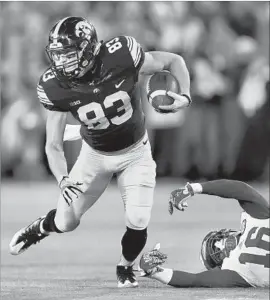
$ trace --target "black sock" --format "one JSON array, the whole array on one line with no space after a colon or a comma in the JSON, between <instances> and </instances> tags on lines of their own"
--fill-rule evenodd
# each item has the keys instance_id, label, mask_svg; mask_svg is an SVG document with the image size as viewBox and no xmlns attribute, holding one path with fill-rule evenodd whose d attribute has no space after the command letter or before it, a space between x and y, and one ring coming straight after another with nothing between
<instances>
[{"instance_id":1,"label":"black sock","mask_svg":"<svg viewBox=\"0 0 270 300\"><path fill-rule=\"evenodd\" d=\"M128 227L123 237L121 242L122 246L122 253L124 257L126 260L131 262L135 260L145 246L147 238L147 227L143 230L135 230Z\"/></svg>"},{"instance_id":2,"label":"black sock","mask_svg":"<svg viewBox=\"0 0 270 300\"><path fill-rule=\"evenodd\" d=\"M56 212L56 209L53 209L47 214L43 222L43 229L48 232L53 232L62 233L56 226L54 221Z\"/></svg>"}]
</instances>

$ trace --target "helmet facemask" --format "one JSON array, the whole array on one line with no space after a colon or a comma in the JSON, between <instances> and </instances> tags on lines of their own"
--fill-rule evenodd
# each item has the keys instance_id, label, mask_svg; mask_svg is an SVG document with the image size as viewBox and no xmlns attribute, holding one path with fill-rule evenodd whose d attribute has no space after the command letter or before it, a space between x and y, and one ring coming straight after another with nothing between
<instances>
[{"instance_id":1,"label":"helmet facemask","mask_svg":"<svg viewBox=\"0 0 270 300\"><path fill-rule=\"evenodd\" d=\"M68 80L80 77L85 74L89 70L94 68L96 55L98 54L97 48L99 50L96 32L94 26L81 17L69 17L59 21L55 26L54 26L49 35L49 43L46 48L46 52L52 64L51 69L59 80Z\"/></svg>"},{"instance_id":2,"label":"helmet facemask","mask_svg":"<svg viewBox=\"0 0 270 300\"><path fill-rule=\"evenodd\" d=\"M201 259L203 263L207 269L212 269L216 267L221 268L224 258L229 257L231 251L235 249L239 241L240 233L234 230L222 229L223 230L211 232L204 238L201 249Z\"/></svg>"},{"instance_id":3,"label":"helmet facemask","mask_svg":"<svg viewBox=\"0 0 270 300\"><path fill-rule=\"evenodd\" d=\"M66 78L70 79L78 77L83 71L87 69L87 70L91 69L94 65L95 61L95 52L96 44L90 45L90 41L84 40L82 42L72 45L68 46L54 47L54 43L47 45L46 50L47 54L52 64L51 68L58 78L66 77Z\"/></svg>"}]
</instances>

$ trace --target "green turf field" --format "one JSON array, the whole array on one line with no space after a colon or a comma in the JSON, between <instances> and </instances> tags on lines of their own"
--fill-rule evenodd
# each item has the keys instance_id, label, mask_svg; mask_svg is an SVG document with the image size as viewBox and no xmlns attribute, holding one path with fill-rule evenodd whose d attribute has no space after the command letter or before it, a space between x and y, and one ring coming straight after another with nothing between
<instances>
[{"instance_id":1,"label":"green turf field","mask_svg":"<svg viewBox=\"0 0 270 300\"><path fill-rule=\"evenodd\" d=\"M194 300L255 299L259 300L268 299L268 290L242 289L175 289L145 278L139 278L139 288L133 289L116 289L115 267L120 257L120 242L125 228L122 203L116 186L112 184L99 201L83 218L80 226L73 232L60 235L55 234L44 240L21 255L13 256L8 253L8 244L13 234L19 229L29 223L37 217L45 214L51 209L55 207L58 196L58 189L55 183L12 183L3 182L1 188L1 300L75 300L79 299L118 300L144 299L151 300L165 299L170 300ZM198 196L190 200L188 210L184 213L178 212L171 217L167 211L167 199L170 191L177 186L176 181L167 180L158 182L155 194L155 203L149 228L149 236L146 249L150 249L156 242L161 242L161 249L170 256L166 266L188 271L199 271L203 270L199 257L199 252L201 240L210 230L225 227L238 228L240 220L240 208L235 200L222 200L214 197ZM269 188L265 185L256 184L255 187L269 200Z\"/></svg>"}]
</instances>

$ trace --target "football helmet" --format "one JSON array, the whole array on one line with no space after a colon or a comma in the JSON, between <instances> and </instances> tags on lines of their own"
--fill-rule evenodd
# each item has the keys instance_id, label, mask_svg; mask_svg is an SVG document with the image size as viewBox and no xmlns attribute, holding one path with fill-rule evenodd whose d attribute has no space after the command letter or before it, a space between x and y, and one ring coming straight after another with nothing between
<instances>
[{"instance_id":1,"label":"football helmet","mask_svg":"<svg viewBox=\"0 0 270 300\"><path fill-rule=\"evenodd\" d=\"M235 249L238 244L241 232L229 229L222 229L218 231L212 231L207 234L203 240L201 247L200 258L207 270L209 270L217 267L221 268L224 258L229 256L230 252Z\"/></svg>"},{"instance_id":2,"label":"football helmet","mask_svg":"<svg viewBox=\"0 0 270 300\"><path fill-rule=\"evenodd\" d=\"M75 17L71 16L60 20L54 25L49 34L49 41L46 47L46 52L52 64L51 68L58 79L70 79L75 78L84 73L85 70L93 69L95 64L95 58L98 52L99 46L95 27L85 19L81 17Z\"/></svg>"}]
</instances>

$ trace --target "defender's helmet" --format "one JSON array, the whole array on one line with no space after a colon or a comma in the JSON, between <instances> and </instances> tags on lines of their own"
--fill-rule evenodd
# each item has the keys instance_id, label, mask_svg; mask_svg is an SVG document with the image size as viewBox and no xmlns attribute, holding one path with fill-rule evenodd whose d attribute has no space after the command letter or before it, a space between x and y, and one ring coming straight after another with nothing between
<instances>
[{"instance_id":1,"label":"defender's helmet","mask_svg":"<svg viewBox=\"0 0 270 300\"><path fill-rule=\"evenodd\" d=\"M82 17L67 17L55 23L49 34L49 42L46 47L46 51L52 64L51 68L59 80L65 78L69 79L77 77L80 74L86 69L92 69L95 63L95 56L97 55L98 41L96 31L94 26Z\"/></svg>"},{"instance_id":2,"label":"defender's helmet","mask_svg":"<svg viewBox=\"0 0 270 300\"><path fill-rule=\"evenodd\" d=\"M208 270L218 267L221 268L224 258L229 256L230 252L235 249L239 241L241 233L237 231L229 229L222 229L218 231L212 231L207 234L203 240L200 254L200 258L204 265Z\"/></svg>"}]
</instances>

